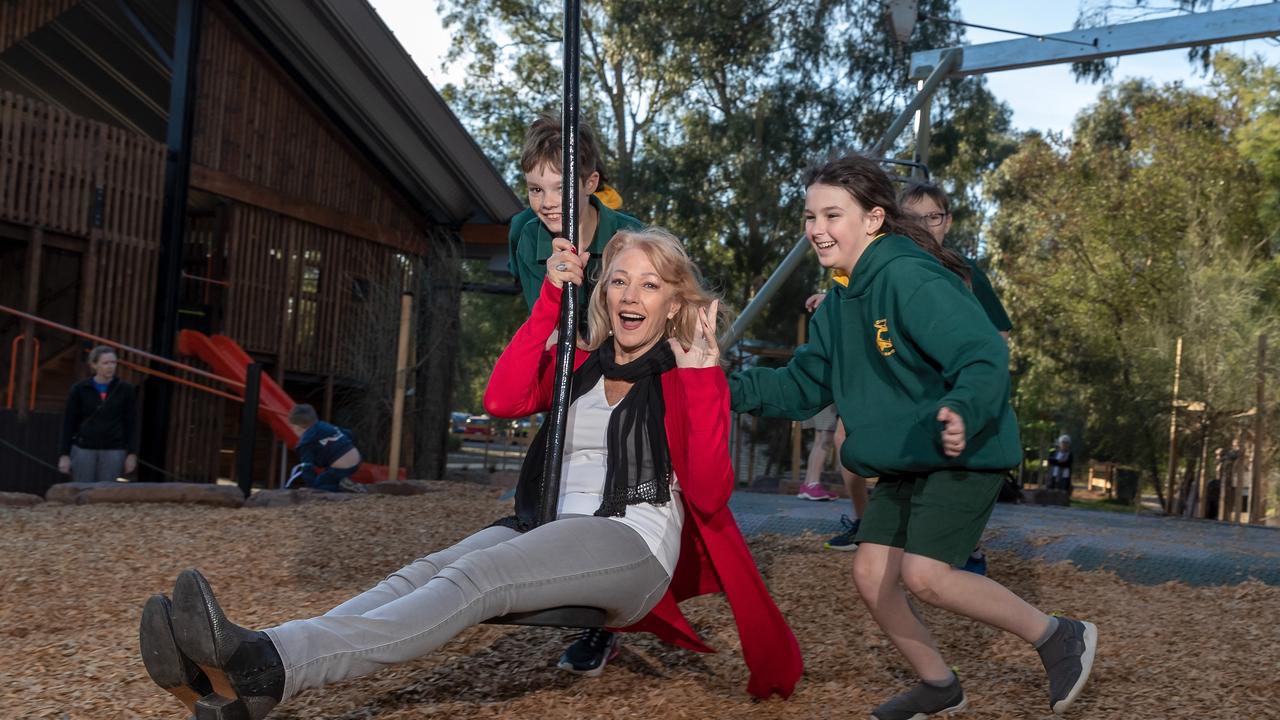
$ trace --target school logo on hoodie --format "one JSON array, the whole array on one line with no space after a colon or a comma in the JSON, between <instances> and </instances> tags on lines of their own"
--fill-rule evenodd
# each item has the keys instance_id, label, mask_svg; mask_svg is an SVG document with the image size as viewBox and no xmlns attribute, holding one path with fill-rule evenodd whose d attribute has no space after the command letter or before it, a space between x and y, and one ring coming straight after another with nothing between
<instances>
[{"instance_id":1,"label":"school logo on hoodie","mask_svg":"<svg viewBox=\"0 0 1280 720\"><path fill-rule=\"evenodd\" d=\"M893 355L895 351L892 340L888 336L889 329L888 328L887 319L881 319L874 322L874 326L876 330L876 344L881 354L886 357Z\"/></svg>"}]
</instances>

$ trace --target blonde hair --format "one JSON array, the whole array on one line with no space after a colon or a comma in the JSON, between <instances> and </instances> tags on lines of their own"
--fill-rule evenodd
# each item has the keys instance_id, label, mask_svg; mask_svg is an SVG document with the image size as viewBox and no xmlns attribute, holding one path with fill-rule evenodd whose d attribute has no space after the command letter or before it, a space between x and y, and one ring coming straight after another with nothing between
<instances>
[{"instance_id":1,"label":"blonde hair","mask_svg":"<svg viewBox=\"0 0 1280 720\"><path fill-rule=\"evenodd\" d=\"M617 232L606 246L601 261L601 273L588 304L588 328L587 348L594 351L608 339L611 326L607 304L607 279L617 258L623 251L634 247L643 251L665 283L673 287L675 300L681 304L679 310L666 324L667 330L664 337L674 337L684 346L689 347L694 340L698 321L698 310L708 306L719 297L706 288L700 271L676 236L664 228L653 226L640 230L622 230Z\"/></svg>"}]
</instances>

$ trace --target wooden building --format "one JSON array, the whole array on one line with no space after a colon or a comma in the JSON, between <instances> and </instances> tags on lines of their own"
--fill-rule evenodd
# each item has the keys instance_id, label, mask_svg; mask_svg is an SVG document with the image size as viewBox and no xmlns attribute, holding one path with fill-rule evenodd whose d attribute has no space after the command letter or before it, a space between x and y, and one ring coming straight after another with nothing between
<instances>
[{"instance_id":1,"label":"wooden building","mask_svg":"<svg viewBox=\"0 0 1280 720\"><path fill-rule=\"evenodd\" d=\"M517 198L365 0L0 0L0 304L119 343L172 358L177 330L187 327L232 337L295 398L346 418L377 413L394 370L396 314L402 290L416 294L413 443L417 475L436 475L442 467L451 376L457 348L458 256L502 252L502 225L521 207ZM0 432L0 489L19 489L45 470L13 449L15 445L46 461L68 387L84 375L85 339L0 312L0 370L10 382ZM153 379L144 382L143 458L182 479L209 481L228 471L225 453L233 444L239 405L210 393ZM264 429L256 478L268 483L279 474L281 452ZM345 408L345 397L367 402L364 409ZM378 446L384 432L364 440Z\"/></svg>"}]
</instances>

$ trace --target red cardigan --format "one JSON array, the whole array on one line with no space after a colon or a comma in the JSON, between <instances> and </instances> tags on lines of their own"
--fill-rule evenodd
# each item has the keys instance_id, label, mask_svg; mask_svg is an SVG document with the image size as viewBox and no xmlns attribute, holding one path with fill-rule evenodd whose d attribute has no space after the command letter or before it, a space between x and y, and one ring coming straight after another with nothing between
<instances>
[{"instance_id":1,"label":"red cardigan","mask_svg":"<svg viewBox=\"0 0 1280 720\"><path fill-rule=\"evenodd\" d=\"M774 693L789 697L802 672L802 658L794 635L771 598L727 504L734 482L728 447L729 389L722 369L716 368L677 368L661 376L666 409L665 424L673 469L678 479L685 510L680 556L666 594L647 616L622 631L649 631L671 644L702 652L713 652L694 631L677 606L679 600L723 590L733 613L750 675L748 693L762 699ZM486 411L496 417L521 417L548 410L552 396L554 348L546 349L546 341L558 324L561 291L547 280L528 320L520 327L495 365L483 399ZM586 360L588 352L575 352L575 369Z\"/></svg>"}]
</instances>

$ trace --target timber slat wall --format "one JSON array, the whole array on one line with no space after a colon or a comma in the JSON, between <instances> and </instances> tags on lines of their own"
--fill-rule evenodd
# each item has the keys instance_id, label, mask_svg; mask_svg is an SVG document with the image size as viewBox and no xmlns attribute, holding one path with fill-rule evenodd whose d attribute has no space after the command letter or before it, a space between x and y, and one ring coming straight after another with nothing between
<instances>
[{"instance_id":1,"label":"timber slat wall","mask_svg":"<svg viewBox=\"0 0 1280 720\"><path fill-rule=\"evenodd\" d=\"M386 305L385 297L397 298L409 281L400 256L384 247L243 204L236 207L231 220L227 255L228 276L234 279L229 292L224 331L251 352L285 355L287 369L320 375L335 374L357 379L367 379L370 369L362 366L355 345L390 343L388 357L394 358L394 338L371 337L368 302ZM394 304L387 308L396 321ZM278 308L277 312L262 312L263 308ZM363 298L353 291L359 286Z\"/></svg>"},{"instance_id":2,"label":"timber slat wall","mask_svg":"<svg viewBox=\"0 0 1280 720\"><path fill-rule=\"evenodd\" d=\"M87 263L94 275L84 283L94 289L79 323L83 329L129 345L149 345L152 303L163 198L165 146L127 131L82 118L50 105L7 92L0 92L0 219L32 227L40 227L88 240ZM91 221L99 192L101 196L101 227Z\"/></svg>"},{"instance_id":3,"label":"timber slat wall","mask_svg":"<svg viewBox=\"0 0 1280 720\"><path fill-rule=\"evenodd\" d=\"M226 303L222 331L259 356L272 357L284 370L321 376L340 375L360 382L372 377L366 347L373 342L380 350L382 338L372 338L367 319L370 299L355 296L354 287L387 290L396 300L408 281L406 254L426 254L425 218L413 210L343 134L218 1L208 3L204 18L193 143L194 174L210 180L204 189L234 201L226 235ZM321 211L292 216L279 207L287 198L380 228L395 236L394 242L377 242L330 223ZM389 365L394 363L394 349L384 357Z\"/></svg>"},{"instance_id":4,"label":"timber slat wall","mask_svg":"<svg viewBox=\"0 0 1280 720\"><path fill-rule=\"evenodd\" d=\"M54 19L64 11L75 5L78 0L0 0L0 52L4 51L25 37Z\"/></svg>"},{"instance_id":5,"label":"timber slat wall","mask_svg":"<svg viewBox=\"0 0 1280 720\"><path fill-rule=\"evenodd\" d=\"M421 220L401 202L382 177L365 162L362 157L284 72L275 65L218 5L211 3L205 16L198 87L200 111L196 113L193 134L193 163L282 193L421 238Z\"/></svg>"},{"instance_id":6,"label":"timber slat wall","mask_svg":"<svg viewBox=\"0 0 1280 720\"><path fill-rule=\"evenodd\" d=\"M222 446L226 430L225 423L227 404L233 405L237 413L241 405L185 386L178 386L175 390L171 415L171 431L169 437L169 471L186 482L213 482L217 480ZM196 358L183 358L183 362L203 370L213 370Z\"/></svg>"}]
</instances>

